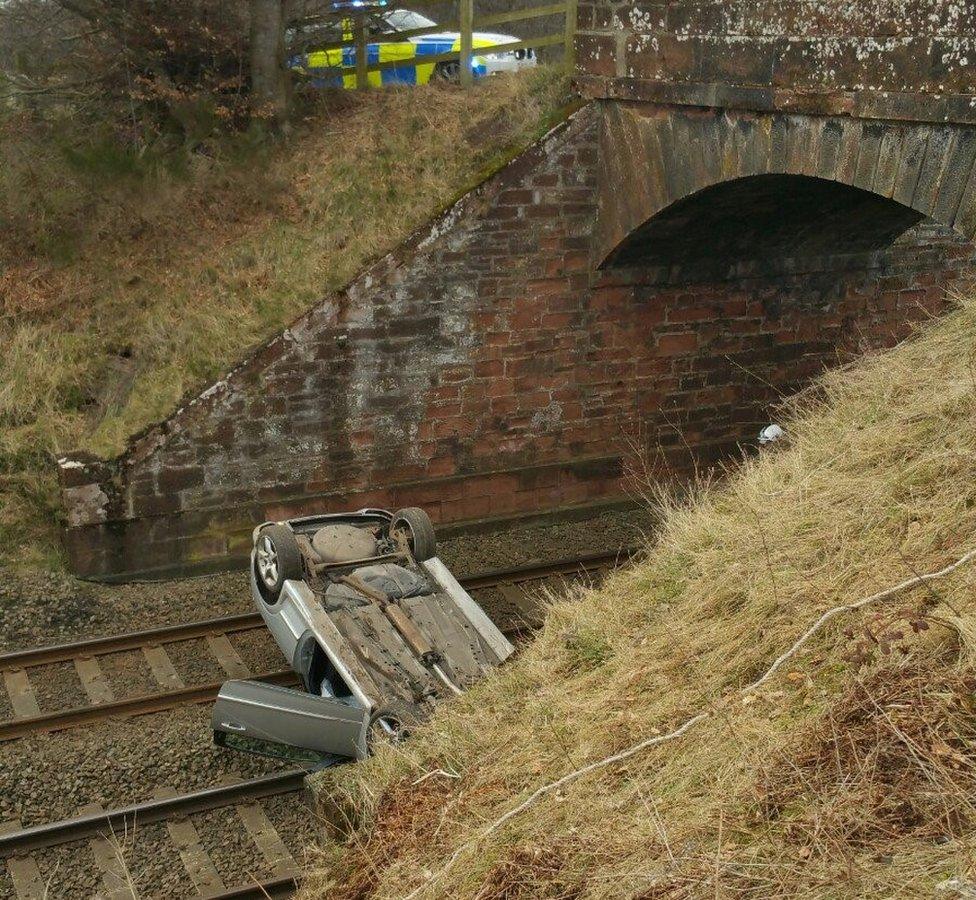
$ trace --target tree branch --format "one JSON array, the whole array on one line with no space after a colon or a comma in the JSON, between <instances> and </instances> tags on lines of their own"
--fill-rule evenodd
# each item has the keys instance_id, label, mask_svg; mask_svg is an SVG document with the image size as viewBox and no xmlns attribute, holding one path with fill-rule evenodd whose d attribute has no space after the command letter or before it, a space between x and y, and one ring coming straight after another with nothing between
<instances>
[{"instance_id":1,"label":"tree branch","mask_svg":"<svg viewBox=\"0 0 976 900\"><path fill-rule=\"evenodd\" d=\"M8 85L8 90L0 92L0 97L8 98L12 97L45 96L84 98L91 96L92 90L82 90L98 88L104 79L100 78L94 78L70 82L40 84L29 77L0 72L0 84Z\"/></svg>"},{"instance_id":2,"label":"tree branch","mask_svg":"<svg viewBox=\"0 0 976 900\"><path fill-rule=\"evenodd\" d=\"M54 0L55 3L67 11L72 13L91 22L98 22L102 17L102 10L96 3L87 3L82 0Z\"/></svg>"}]
</instances>

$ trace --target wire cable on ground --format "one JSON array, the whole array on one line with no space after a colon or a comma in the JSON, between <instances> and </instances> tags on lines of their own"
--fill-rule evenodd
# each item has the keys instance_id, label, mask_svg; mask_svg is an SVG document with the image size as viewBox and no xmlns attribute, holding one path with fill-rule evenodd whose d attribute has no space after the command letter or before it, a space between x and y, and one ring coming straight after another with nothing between
<instances>
[{"instance_id":1,"label":"wire cable on ground","mask_svg":"<svg viewBox=\"0 0 976 900\"><path fill-rule=\"evenodd\" d=\"M691 717L669 733L646 739L622 751L590 763L538 788L525 799L489 824L473 838L461 844L449 858L446 864L428 877L427 881L405 896L404 900L411 900L429 888L450 871L463 854L475 844L481 844L486 838L548 794L561 788L585 775L628 759L646 750L681 737L711 715L710 711L704 710ZM976 547L944 568L910 578L896 585L852 603L833 607L825 612L757 679L738 692L738 696L743 697L758 690L828 622L835 617L893 597L911 588L945 577L976 558Z\"/></svg>"}]
</instances>

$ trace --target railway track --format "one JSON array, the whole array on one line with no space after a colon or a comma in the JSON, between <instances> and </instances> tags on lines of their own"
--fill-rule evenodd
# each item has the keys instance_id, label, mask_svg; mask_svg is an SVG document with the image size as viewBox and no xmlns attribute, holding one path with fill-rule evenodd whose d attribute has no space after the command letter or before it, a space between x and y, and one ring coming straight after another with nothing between
<instances>
[{"instance_id":1,"label":"railway track","mask_svg":"<svg viewBox=\"0 0 976 900\"><path fill-rule=\"evenodd\" d=\"M0 722L0 743L35 733L55 731L94 723L113 717L145 714L215 699L222 681L186 686L166 650L166 645L202 639L216 663L229 678L248 678L283 685L298 683L290 668L254 674L247 668L230 641L231 634L263 629L263 619L253 612L64 644L0 654L0 671L15 717ZM536 612L527 592L534 585L556 577L578 577L597 574L630 555L632 551L616 551L478 573L460 579L464 587L473 594L495 589L530 623ZM80 685L90 702L83 706L42 712L30 679L30 669L51 664L72 662ZM117 700L100 664L98 658L139 650L160 691ZM512 621L508 630L518 630Z\"/></svg>"},{"instance_id":2,"label":"railway track","mask_svg":"<svg viewBox=\"0 0 976 900\"><path fill-rule=\"evenodd\" d=\"M165 822L170 839L177 847L196 895L212 898L258 898L291 896L298 884L299 868L275 828L256 801L302 791L307 771L294 770L171 796L164 796L112 810L95 810L69 819L21 829L8 827L0 835L0 856L6 857L8 872L18 900L43 900L50 894L34 854L49 848L87 842L93 854L104 894L114 898L137 896L124 869L116 835L135 836L141 827ZM274 873L269 877L226 887L204 849L189 816L235 806L242 824Z\"/></svg>"},{"instance_id":3,"label":"railway track","mask_svg":"<svg viewBox=\"0 0 976 900\"><path fill-rule=\"evenodd\" d=\"M135 896L119 866L113 836L134 834L137 828L163 822L198 896L224 898L288 897L296 888L299 868L258 801L302 790L305 771L290 771L184 794L171 793L114 810L93 809L70 819L24 828L15 821L0 826L0 856L7 858L7 869L18 900L33 900L49 895L34 854L86 841L93 851L106 897ZM289 669L256 675L247 669L228 636L265 628L259 614L255 612L52 646L0 654L0 671L16 717L0 723L0 741L96 723L113 717L139 715L214 699L221 683L187 686L173 681L177 671L166 651L166 645L201 639L228 677L258 678L280 684L293 684L297 679ZM540 609L531 596L532 588L553 578L594 578L632 556L631 550L589 555L474 574L460 580L471 594L496 590L513 612L508 621L499 623L510 636L538 624ZM190 817L225 807L235 807L243 827L264 856L273 875L227 888L202 846ZM42 712L30 683L31 668L71 662L90 703L76 708ZM98 659L133 651L140 652L161 689L158 693L116 700Z\"/></svg>"}]
</instances>

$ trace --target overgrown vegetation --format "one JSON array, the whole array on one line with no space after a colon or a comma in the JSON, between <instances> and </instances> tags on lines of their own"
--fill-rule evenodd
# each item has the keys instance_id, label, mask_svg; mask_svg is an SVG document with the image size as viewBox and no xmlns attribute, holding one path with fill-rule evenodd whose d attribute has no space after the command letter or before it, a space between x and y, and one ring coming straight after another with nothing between
<instances>
[{"instance_id":1,"label":"overgrown vegetation","mask_svg":"<svg viewBox=\"0 0 976 900\"><path fill-rule=\"evenodd\" d=\"M6 108L14 108L40 120L62 113L96 126L111 126L120 144L138 145L165 134L193 141L204 122L233 127L246 123L257 110L251 100L251 76L248 63L254 17L248 8L270 0L228 3L211 0L168 0L167 4L146 0L7 0L0 8L0 100ZM295 18L305 13L293 2Z\"/></svg>"},{"instance_id":2,"label":"overgrown vegetation","mask_svg":"<svg viewBox=\"0 0 976 900\"><path fill-rule=\"evenodd\" d=\"M307 897L650 898L719 897L932 897L935 886L951 878L976 880L976 563L853 614L837 615L755 693L742 692L825 611L952 562L976 544L976 303L972 298L907 344L826 377L792 405L787 426L789 446L777 446L683 504L663 502L663 524L643 561L597 588L553 605L546 627L520 657L440 712L413 739L364 763L317 775L317 786L343 828L336 842L321 848L304 893ZM709 715L684 735L554 789L495 829L487 828L540 787L580 768L673 729L703 710Z\"/></svg>"},{"instance_id":3,"label":"overgrown vegetation","mask_svg":"<svg viewBox=\"0 0 976 900\"><path fill-rule=\"evenodd\" d=\"M6 0L0 7L0 104L45 118L56 112L101 127L108 124L121 144L142 146L161 137L174 137L192 143L217 131L230 133L249 124L286 131L293 111L294 89L306 84L289 64L294 55L328 37L328 23L340 16L329 0L166 0Z\"/></svg>"},{"instance_id":4,"label":"overgrown vegetation","mask_svg":"<svg viewBox=\"0 0 976 900\"><path fill-rule=\"evenodd\" d=\"M81 447L106 456L120 452L127 437L170 413L184 394L216 377L254 344L282 327L324 295L345 283L369 260L393 248L407 234L548 127L567 100L565 82L557 72L542 68L515 77L493 78L468 92L441 85L357 94L325 91L307 109L287 143L270 142L251 132L212 138L188 148L167 143L126 148L107 134L71 128L68 122L26 131L14 117L0 124L0 342L0 553L20 554L28 545L51 558L57 509L53 462L57 453Z\"/></svg>"}]
</instances>

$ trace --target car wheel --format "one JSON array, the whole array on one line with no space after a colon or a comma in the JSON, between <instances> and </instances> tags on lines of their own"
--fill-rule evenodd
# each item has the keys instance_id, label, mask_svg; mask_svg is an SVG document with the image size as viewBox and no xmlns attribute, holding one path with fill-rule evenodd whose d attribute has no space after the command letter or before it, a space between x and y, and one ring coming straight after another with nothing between
<instances>
[{"instance_id":1,"label":"car wheel","mask_svg":"<svg viewBox=\"0 0 976 900\"><path fill-rule=\"evenodd\" d=\"M367 727L366 738L367 750L370 755L375 752L377 747L387 744L398 744L408 736L408 730L400 716L388 709L382 709L373 713Z\"/></svg>"},{"instance_id":2,"label":"car wheel","mask_svg":"<svg viewBox=\"0 0 976 900\"><path fill-rule=\"evenodd\" d=\"M460 61L443 61L435 65L431 80L455 84L460 83Z\"/></svg>"},{"instance_id":3,"label":"car wheel","mask_svg":"<svg viewBox=\"0 0 976 900\"><path fill-rule=\"evenodd\" d=\"M301 553L294 533L284 524L274 524L263 529L258 536L255 549L255 572L256 580L262 595L267 602L275 603L286 580L303 578L304 572Z\"/></svg>"},{"instance_id":4,"label":"car wheel","mask_svg":"<svg viewBox=\"0 0 976 900\"><path fill-rule=\"evenodd\" d=\"M398 532L403 535L409 548L415 559L419 562L435 557L437 550L436 537L433 525L430 518L426 512L419 508L413 507L402 509L395 513L391 521L390 533L396 541Z\"/></svg>"}]
</instances>

